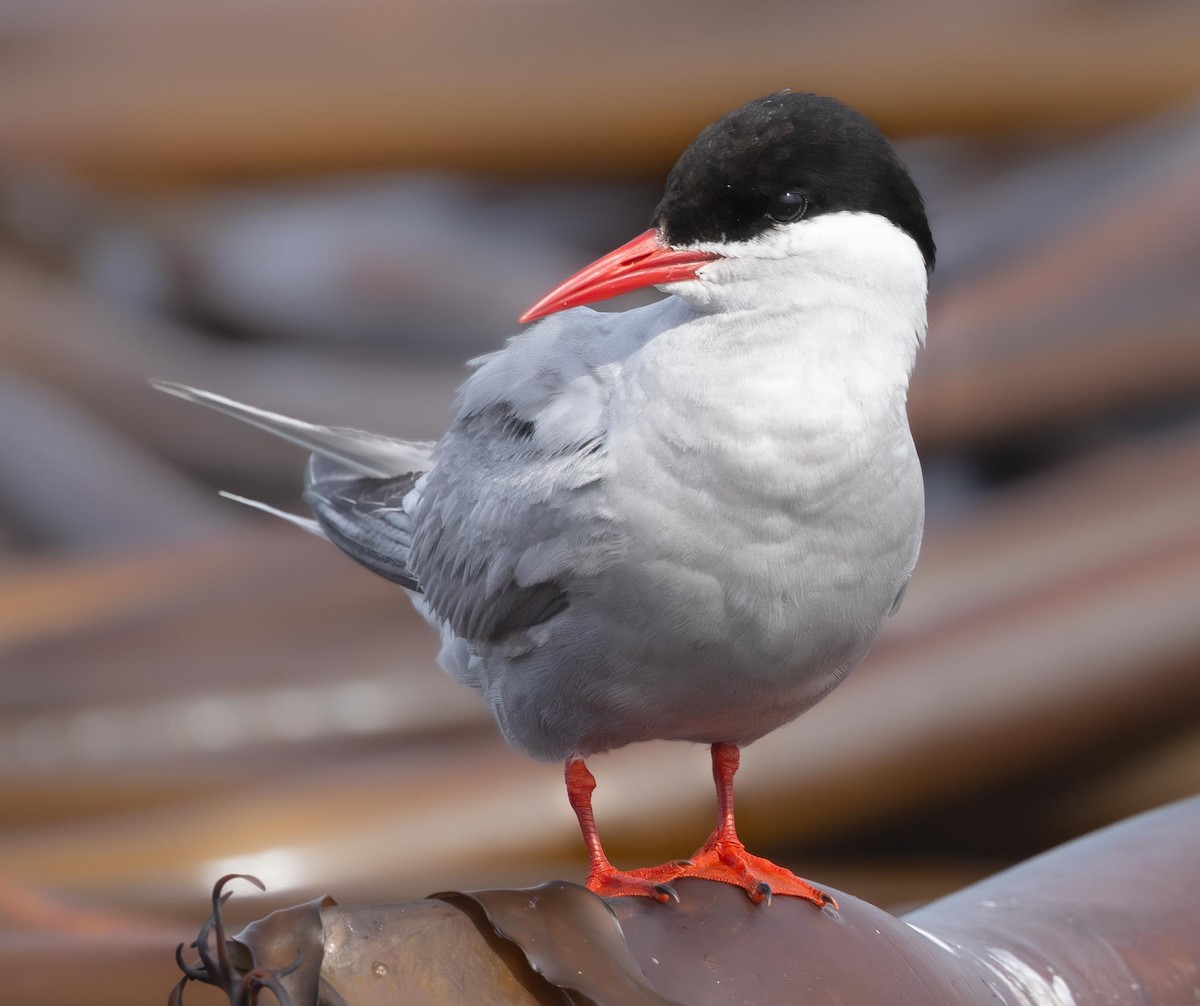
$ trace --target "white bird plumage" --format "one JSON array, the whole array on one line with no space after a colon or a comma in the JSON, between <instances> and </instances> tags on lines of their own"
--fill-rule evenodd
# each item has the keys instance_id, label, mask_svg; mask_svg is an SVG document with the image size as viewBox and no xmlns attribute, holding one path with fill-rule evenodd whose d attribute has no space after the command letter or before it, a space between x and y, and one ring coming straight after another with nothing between
<instances>
[{"instance_id":1,"label":"white bird plumage","mask_svg":"<svg viewBox=\"0 0 1200 1006\"><path fill-rule=\"evenodd\" d=\"M723 822L699 854L726 864L701 875L743 884L757 900L765 883L733 832L731 787L737 748L794 719L834 687L864 656L901 597L917 558L923 527L923 479L906 417L907 384L926 329L925 300L934 251L919 195L885 139L855 113L812 95L775 95L744 107L707 129L679 161L651 231L567 281L529 313L548 316L474 364L447 434L433 447L291 419L176 384L159 388L250 422L313 450L305 496L323 533L364 565L406 587L420 611L442 634L442 667L483 694L508 741L537 758L567 761L569 789L593 857L588 886L610 893L662 894L661 884L614 871L599 848L589 810L592 781L578 758L655 737L712 743ZM579 306L619 281L622 289L680 275L664 300L636 310L606 314ZM809 197L791 185L777 204L761 168L804 180L810 144L822 201L805 220ZM766 863L785 891L823 903L821 892ZM737 240L705 235L712 200ZM753 180L737 198L727 196L722 172ZM672 227L699 238L672 246Z\"/></svg>"},{"instance_id":2,"label":"white bird plumage","mask_svg":"<svg viewBox=\"0 0 1200 1006\"><path fill-rule=\"evenodd\" d=\"M677 296L640 310L608 315L581 309L552 316L487 359L464 386L460 415L435 453L435 470L417 485L416 521L441 527L462 499L487 499L482 513L451 514L458 550L474 551L483 568L454 584L481 605L505 584L559 583L571 601L555 618L497 641L461 643L448 627L443 662L451 673L483 691L510 742L539 758L560 759L657 737L747 743L795 717L827 691L865 653L914 566L922 530L922 482L904 411L908 377L925 325L925 268L912 240L880 217L842 213L788 233L789 268L763 269L782 249L769 238L704 268L698 281L678 285ZM499 409L534 427L504 471L479 464L505 435L500 420L479 430L466 417L482 415ZM444 573L417 563L423 583ZM740 313L736 330L726 323L731 310Z\"/></svg>"},{"instance_id":3,"label":"white bird plumage","mask_svg":"<svg viewBox=\"0 0 1200 1006\"><path fill-rule=\"evenodd\" d=\"M664 300L639 310L604 314L583 308L552 315L481 360L461 391L456 419L436 447L300 422L205 392L156 381L159 387L270 430L337 462L309 492L326 493L331 479L419 477L366 503L355 498L354 520L378 519L382 510L407 517L410 555L400 555L424 593L413 598L443 636L443 668L483 693L509 742L541 760L563 760L657 737L745 744L795 718L836 684L869 648L914 567L923 525L922 482L905 414L908 378L925 331L926 268L912 239L878 216L842 212L740 247L717 248L725 255ZM567 595L566 607L545 621L495 637L514 595L548 584L547 596Z\"/></svg>"}]
</instances>

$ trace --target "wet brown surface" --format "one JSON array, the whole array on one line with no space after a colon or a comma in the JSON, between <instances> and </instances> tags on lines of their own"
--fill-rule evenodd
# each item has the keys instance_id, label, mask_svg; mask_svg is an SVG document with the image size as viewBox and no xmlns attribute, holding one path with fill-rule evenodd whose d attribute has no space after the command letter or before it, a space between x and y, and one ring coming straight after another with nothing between
<instances>
[{"instance_id":1,"label":"wet brown surface","mask_svg":"<svg viewBox=\"0 0 1200 1006\"><path fill-rule=\"evenodd\" d=\"M844 892L834 891L840 906L819 909L800 899L779 897L757 906L733 886L698 880L678 881L679 902L662 905L647 898L600 899L578 885L557 881L526 889L442 893L426 901L372 906L302 905L249 926L230 944L236 968L218 967L213 947L201 978L234 987L254 976L293 1004L460 1003L586 1003L598 1006L708 1006L864 1003L990 1004L1185 1006L1200 995L1200 909L1189 882L1200 868L1200 800L1191 800L1136 818L1069 844L900 918Z\"/></svg>"}]
</instances>

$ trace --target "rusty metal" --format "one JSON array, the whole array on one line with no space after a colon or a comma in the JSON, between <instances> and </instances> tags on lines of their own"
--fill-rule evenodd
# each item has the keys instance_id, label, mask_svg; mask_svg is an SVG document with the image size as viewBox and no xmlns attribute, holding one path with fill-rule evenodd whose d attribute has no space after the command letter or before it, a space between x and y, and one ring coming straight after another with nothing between
<instances>
[{"instance_id":1,"label":"rusty metal","mask_svg":"<svg viewBox=\"0 0 1200 1006\"><path fill-rule=\"evenodd\" d=\"M178 1004L189 979L221 986L237 1006L250 1006L265 987L285 1006L453 1006L492 1002L498 1006L708 1006L911 1002L935 1006L1193 1006L1200 993L1200 905L1193 886L1200 871L1200 796L1099 831L900 918L840 890L837 909L786 898L756 906L730 885L695 879L678 881L679 904L662 905L645 898L600 899L578 885L557 881L529 889L442 893L422 902L342 907L326 899L277 913L248 927L222 950L221 879L214 893L213 913L196 942L202 966L188 965L171 1003Z\"/></svg>"},{"instance_id":2,"label":"rusty metal","mask_svg":"<svg viewBox=\"0 0 1200 1006\"><path fill-rule=\"evenodd\" d=\"M245 874L228 874L218 879L212 891L212 912L190 946L197 951L199 960L191 964L184 960L182 942L176 949L176 961L184 974L167 999L170 1006L182 1006L184 991L188 983L194 981L220 988L228 996L231 1006L255 1006L263 988L268 989L281 1006L294 1006L295 1001L285 985L285 979L300 968L305 956L299 949L290 962L278 967L261 964L256 960L250 967L238 966L237 944L227 939L222 909L224 904L233 894L223 889L229 882L236 879L246 880L262 890L266 888L258 878ZM268 919L250 926L251 931L264 933L270 928Z\"/></svg>"}]
</instances>

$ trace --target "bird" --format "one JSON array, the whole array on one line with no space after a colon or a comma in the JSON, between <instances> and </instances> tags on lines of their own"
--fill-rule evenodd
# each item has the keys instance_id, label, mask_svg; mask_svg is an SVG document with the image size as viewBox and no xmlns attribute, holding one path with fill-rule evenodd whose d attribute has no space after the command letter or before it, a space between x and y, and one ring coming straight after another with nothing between
<instances>
[{"instance_id":1,"label":"bird","mask_svg":"<svg viewBox=\"0 0 1200 1006\"><path fill-rule=\"evenodd\" d=\"M923 479L907 418L908 381L926 336L926 299L936 251L921 194L892 143L868 118L830 97L786 89L751 101L704 127L671 169L648 230L561 282L519 318L525 328L498 350L473 361L448 430L437 443L408 441L296 420L183 385L159 380L157 388L246 421L310 449L303 493L311 518L259 506L327 539L359 563L403 588L441 638L440 666L482 695L507 742L536 759L559 762L588 853L587 888L602 896L679 900L672 882L692 876L737 885L757 904L781 895L836 905L829 894L746 848L736 832L732 786L743 747L800 716L844 679L898 608L916 563L924 526ZM653 738L709 744L717 799L717 826L693 856L658 866L618 870L603 851L592 809L591 756ZM631 310L597 312L591 304L649 286L667 296Z\"/></svg>"}]
</instances>

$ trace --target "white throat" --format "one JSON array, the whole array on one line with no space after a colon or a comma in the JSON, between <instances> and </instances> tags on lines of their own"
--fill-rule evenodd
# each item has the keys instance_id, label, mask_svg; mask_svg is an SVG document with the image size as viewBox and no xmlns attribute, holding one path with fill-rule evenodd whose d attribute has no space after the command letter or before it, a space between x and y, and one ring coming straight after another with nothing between
<instances>
[{"instance_id":1,"label":"white throat","mask_svg":"<svg viewBox=\"0 0 1200 1006\"><path fill-rule=\"evenodd\" d=\"M768 353L775 367L803 374L803 384L815 393L847 391L852 397L882 406L903 403L916 354L925 338L927 275L920 250L910 236L882 217L863 213L836 213L780 227L752 242L705 246L724 257L702 269L697 280L667 288L698 314L689 337L700 340L689 348L719 368L721 360L754 358L756 367Z\"/></svg>"}]
</instances>

